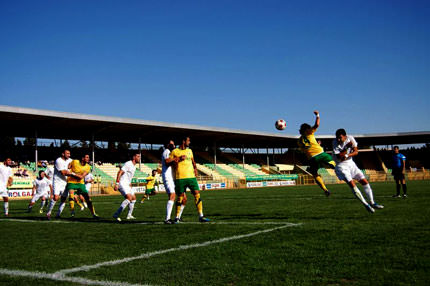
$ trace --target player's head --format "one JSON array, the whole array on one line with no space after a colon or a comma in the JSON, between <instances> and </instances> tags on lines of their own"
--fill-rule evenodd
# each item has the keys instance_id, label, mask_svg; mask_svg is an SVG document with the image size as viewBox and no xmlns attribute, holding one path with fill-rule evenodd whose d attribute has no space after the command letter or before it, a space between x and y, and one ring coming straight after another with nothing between
<instances>
[{"instance_id":1,"label":"player's head","mask_svg":"<svg viewBox=\"0 0 430 286\"><path fill-rule=\"evenodd\" d=\"M64 149L61 155L63 159L69 159L71 155L70 151L68 149Z\"/></svg>"},{"instance_id":2,"label":"player's head","mask_svg":"<svg viewBox=\"0 0 430 286\"><path fill-rule=\"evenodd\" d=\"M182 145L186 147L189 147L191 142L190 137L186 136L182 137Z\"/></svg>"},{"instance_id":3,"label":"player's head","mask_svg":"<svg viewBox=\"0 0 430 286\"><path fill-rule=\"evenodd\" d=\"M152 176L155 176L157 174L157 170L152 170Z\"/></svg>"},{"instance_id":4,"label":"player's head","mask_svg":"<svg viewBox=\"0 0 430 286\"><path fill-rule=\"evenodd\" d=\"M90 162L90 158L89 154L83 153L81 157L81 162L84 163L88 164Z\"/></svg>"},{"instance_id":5,"label":"player's head","mask_svg":"<svg viewBox=\"0 0 430 286\"><path fill-rule=\"evenodd\" d=\"M12 165L12 161L11 158L6 158L4 161L4 165L7 166L11 166Z\"/></svg>"},{"instance_id":6,"label":"player's head","mask_svg":"<svg viewBox=\"0 0 430 286\"><path fill-rule=\"evenodd\" d=\"M165 148L170 150L171 152L175 147L175 145L173 140L168 140L165 144Z\"/></svg>"},{"instance_id":7,"label":"player's head","mask_svg":"<svg viewBox=\"0 0 430 286\"><path fill-rule=\"evenodd\" d=\"M306 135L311 128L311 126L309 124L305 123L303 123L300 127L299 131L301 135Z\"/></svg>"},{"instance_id":8,"label":"player's head","mask_svg":"<svg viewBox=\"0 0 430 286\"><path fill-rule=\"evenodd\" d=\"M135 163L140 162L140 160L141 156L139 152L136 152L132 154L132 159Z\"/></svg>"},{"instance_id":9,"label":"player's head","mask_svg":"<svg viewBox=\"0 0 430 286\"><path fill-rule=\"evenodd\" d=\"M42 179L46 176L44 175L46 175L44 170L40 170L39 173L39 178Z\"/></svg>"},{"instance_id":10,"label":"player's head","mask_svg":"<svg viewBox=\"0 0 430 286\"><path fill-rule=\"evenodd\" d=\"M397 153L395 154L399 153L399 146L394 146L393 149L394 153Z\"/></svg>"},{"instance_id":11,"label":"player's head","mask_svg":"<svg viewBox=\"0 0 430 286\"><path fill-rule=\"evenodd\" d=\"M346 134L346 133L345 129L341 128L336 131L336 140L339 142L343 142L347 139Z\"/></svg>"}]
</instances>

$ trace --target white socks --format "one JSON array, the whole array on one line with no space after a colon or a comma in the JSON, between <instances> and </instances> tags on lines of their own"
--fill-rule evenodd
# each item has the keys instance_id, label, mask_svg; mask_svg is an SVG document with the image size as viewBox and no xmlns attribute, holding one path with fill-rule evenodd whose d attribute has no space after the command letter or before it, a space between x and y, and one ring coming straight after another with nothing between
<instances>
[{"instance_id":1,"label":"white socks","mask_svg":"<svg viewBox=\"0 0 430 286\"><path fill-rule=\"evenodd\" d=\"M127 199L125 199L121 204L118 210L115 212L114 217L119 217L119 216L123 210L124 209L130 204L130 201Z\"/></svg>"},{"instance_id":2,"label":"white socks","mask_svg":"<svg viewBox=\"0 0 430 286\"><path fill-rule=\"evenodd\" d=\"M178 218L181 218L183 211L185 207L185 205L181 205L179 216L177 215Z\"/></svg>"},{"instance_id":3,"label":"white socks","mask_svg":"<svg viewBox=\"0 0 430 286\"><path fill-rule=\"evenodd\" d=\"M8 215L9 206L9 202L4 202L4 209L5 215Z\"/></svg>"},{"instance_id":4,"label":"white socks","mask_svg":"<svg viewBox=\"0 0 430 286\"><path fill-rule=\"evenodd\" d=\"M129 206L129 211L127 216L132 216L132 211L133 213L135 202L136 204L136 200L134 200L130 202L128 206Z\"/></svg>"},{"instance_id":5,"label":"white socks","mask_svg":"<svg viewBox=\"0 0 430 286\"><path fill-rule=\"evenodd\" d=\"M364 205L368 205L368 204L362 195L360 191L357 186L353 186L355 187L353 188L352 189L353 194L357 197L358 201L359 199Z\"/></svg>"},{"instance_id":6,"label":"white socks","mask_svg":"<svg viewBox=\"0 0 430 286\"><path fill-rule=\"evenodd\" d=\"M66 202L65 204L65 202L60 202L60 204L59 208L57 212L57 216L60 216L65 207Z\"/></svg>"},{"instance_id":7,"label":"white socks","mask_svg":"<svg viewBox=\"0 0 430 286\"><path fill-rule=\"evenodd\" d=\"M51 199L48 209L47 215L50 215L56 203L57 202L53 199Z\"/></svg>"},{"instance_id":8,"label":"white socks","mask_svg":"<svg viewBox=\"0 0 430 286\"><path fill-rule=\"evenodd\" d=\"M370 184L368 184L363 186L363 189L366 195L369 200L370 204L372 205L374 204L373 193L372 188L371 190Z\"/></svg>"},{"instance_id":9,"label":"white socks","mask_svg":"<svg viewBox=\"0 0 430 286\"><path fill-rule=\"evenodd\" d=\"M169 220L171 217L172 210L174 205L174 201L172 200L168 200L166 210L166 220Z\"/></svg>"},{"instance_id":10,"label":"white socks","mask_svg":"<svg viewBox=\"0 0 430 286\"><path fill-rule=\"evenodd\" d=\"M40 208L43 209L45 205L45 202L47 201L43 200L42 199Z\"/></svg>"}]
</instances>

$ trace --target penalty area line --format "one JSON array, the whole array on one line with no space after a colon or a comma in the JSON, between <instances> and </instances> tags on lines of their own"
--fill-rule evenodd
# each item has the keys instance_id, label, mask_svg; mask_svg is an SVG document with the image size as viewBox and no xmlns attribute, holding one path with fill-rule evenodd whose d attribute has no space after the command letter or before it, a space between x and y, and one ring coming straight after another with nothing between
<instances>
[{"instance_id":1,"label":"penalty area line","mask_svg":"<svg viewBox=\"0 0 430 286\"><path fill-rule=\"evenodd\" d=\"M89 285L112 286L154 286L156 285L144 284L132 284L127 282L115 281L109 281L93 280L80 277L67 277L63 275L56 275L51 273L39 272L35 272L20 270L16 270L4 269L0 268L0 275L4 275L16 277L25 277L35 279L47 279L56 281L77 283L83 285Z\"/></svg>"},{"instance_id":2,"label":"penalty area line","mask_svg":"<svg viewBox=\"0 0 430 286\"><path fill-rule=\"evenodd\" d=\"M237 235L214 240L207 241L205 242L185 245L181 245L177 247L156 251L141 254L137 256L102 262L91 265L84 265L79 267L67 269L60 270L52 274L58 276L63 276L67 274L84 271L88 271L94 269L106 266L111 266L129 262L136 260L143 259L147 259L151 257L172 252L186 250L194 248L204 247L212 245L226 242L250 237L290 227L300 226L301 223L296 224L292 223L285 223L284 225L272 228L241 235Z\"/></svg>"}]
</instances>

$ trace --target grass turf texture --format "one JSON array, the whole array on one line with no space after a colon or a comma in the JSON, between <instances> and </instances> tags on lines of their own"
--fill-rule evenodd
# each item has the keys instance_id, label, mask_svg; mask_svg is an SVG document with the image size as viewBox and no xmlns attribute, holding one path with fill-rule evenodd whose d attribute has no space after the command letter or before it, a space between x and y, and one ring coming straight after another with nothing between
<instances>
[{"instance_id":1,"label":"grass turf texture","mask_svg":"<svg viewBox=\"0 0 430 286\"><path fill-rule=\"evenodd\" d=\"M137 200L134 215L139 219L132 223L115 223L111 217L123 199L119 196L94 197L94 205L102 220L94 221L86 209L83 213L78 210L75 220L64 219L47 222L36 222L45 216L38 213L38 202L31 214L25 213L28 201L10 201L10 219L0 218L1 238L4 247L0 255L0 268L52 273L59 270L93 264L194 243L198 243L273 228L280 225L242 224L246 222L280 222L303 223L296 227L290 227L237 240L196 248L167 253L112 266L105 266L85 272L71 273L69 277L77 276L93 280L104 280L157 285L425 285L430 277L429 207L430 191L429 181L409 181L408 185L409 195L408 199L390 198L396 189L392 183L372 183L376 201L386 207L370 215L344 184L329 186L333 196L328 198L315 186L308 186L258 189L206 191L202 192L205 213L215 224L187 224L171 225L138 223L161 222L164 217L167 195L160 194L140 205ZM80 285L66 282L0 275L0 285ZM198 222L192 197L188 192L189 201L183 215L185 222ZM67 206L62 217L69 217L69 210ZM241 222L241 224L219 224L219 222ZM30 220L34 222L19 222L14 218ZM54 223L58 221L71 223Z\"/></svg>"}]
</instances>

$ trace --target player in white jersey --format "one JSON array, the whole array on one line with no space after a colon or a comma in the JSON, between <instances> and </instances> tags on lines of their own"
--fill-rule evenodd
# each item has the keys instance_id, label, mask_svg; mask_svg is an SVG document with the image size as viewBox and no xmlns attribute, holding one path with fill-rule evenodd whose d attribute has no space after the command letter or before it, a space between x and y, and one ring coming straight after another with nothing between
<instances>
[{"instance_id":1,"label":"player in white jersey","mask_svg":"<svg viewBox=\"0 0 430 286\"><path fill-rule=\"evenodd\" d=\"M33 183L32 194L32 198L28 206L28 212L31 212L34 205L40 198L41 200L41 206L39 212L43 214L43 209L45 205L46 199L47 199L49 195L49 191L53 192L52 191L52 184L50 180L46 177L45 173L46 172L42 170L40 171L39 172L39 176L35 179Z\"/></svg>"},{"instance_id":2,"label":"player in white jersey","mask_svg":"<svg viewBox=\"0 0 430 286\"><path fill-rule=\"evenodd\" d=\"M163 182L168 198L166 209L166 217L164 221L165 224L172 224L174 220L171 220L171 215L175 200L176 197L175 192L175 187L173 175L172 165L174 161L170 156L171 151L175 149L175 145L173 140L169 140L169 142L165 145L165 149L162 154L162 178ZM181 206L181 213L185 205Z\"/></svg>"},{"instance_id":3,"label":"player in white jersey","mask_svg":"<svg viewBox=\"0 0 430 286\"><path fill-rule=\"evenodd\" d=\"M141 154L137 153L133 155L132 160L126 162L123 166L118 172L115 187L115 191L119 190L125 199L121 204L118 210L114 213L113 218L117 220L117 221L121 221L120 215L123 210L128 206L129 207L129 211L127 215L128 220L136 218L132 214L136 201L136 197L134 192L131 186L131 182L134 175L136 169L136 165L140 160L140 155Z\"/></svg>"},{"instance_id":4,"label":"player in white jersey","mask_svg":"<svg viewBox=\"0 0 430 286\"><path fill-rule=\"evenodd\" d=\"M88 173L90 174L86 175L84 179L86 190L90 193L92 185L92 182L93 184L95 180L93 175L92 173ZM89 208L88 207L82 195L80 195L80 198L83 203L84 207L87 208ZM81 206L81 210L83 210L82 208Z\"/></svg>"},{"instance_id":5,"label":"player in white jersey","mask_svg":"<svg viewBox=\"0 0 430 286\"><path fill-rule=\"evenodd\" d=\"M53 182L54 168L51 166L47 166L45 172L45 177L46 177L51 181L51 185ZM47 197L52 197L52 191L49 191L49 196Z\"/></svg>"},{"instance_id":6,"label":"player in white jersey","mask_svg":"<svg viewBox=\"0 0 430 286\"><path fill-rule=\"evenodd\" d=\"M9 210L9 204L8 199L9 197L7 188L13 185L13 177L12 170L10 166L12 162L10 158L6 158L3 165L0 165L0 195L3 199L4 205L4 211L6 216L8 216Z\"/></svg>"},{"instance_id":7,"label":"player in white jersey","mask_svg":"<svg viewBox=\"0 0 430 286\"><path fill-rule=\"evenodd\" d=\"M67 183L67 176L71 175L71 172L69 170L69 164L73 161L70 158L70 150L64 150L59 158L55 161L54 170L53 181L53 185L52 198L50 202L47 214L47 218L50 219L51 217L51 213L56 203L65 190Z\"/></svg>"},{"instance_id":8,"label":"player in white jersey","mask_svg":"<svg viewBox=\"0 0 430 286\"><path fill-rule=\"evenodd\" d=\"M358 155L358 146L353 136L347 135L345 129L338 129L336 132L336 138L333 142L333 155L336 162L335 172L338 178L345 181L351 189L353 193L357 198L365 207L370 213L374 213L376 209L381 209L384 207L374 202L372 190L369 183L362 172L351 158ZM358 181L362 185L368 199L369 203L365 200L355 183L354 180Z\"/></svg>"}]
</instances>

